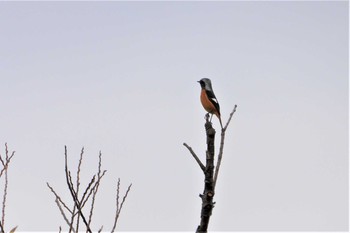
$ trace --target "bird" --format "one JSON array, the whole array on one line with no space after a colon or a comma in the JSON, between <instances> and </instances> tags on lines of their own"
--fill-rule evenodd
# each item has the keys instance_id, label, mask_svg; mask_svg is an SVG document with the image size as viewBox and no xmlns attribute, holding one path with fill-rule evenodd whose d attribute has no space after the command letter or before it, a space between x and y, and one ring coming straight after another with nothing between
<instances>
[{"instance_id":1,"label":"bird","mask_svg":"<svg viewBox=\"0 0 350 233\"><path fill-rule=\"evenodd\" d=\"M210 120L211 121L213 115L215 115L218 117L222 130L223 128L221 119L220 108L218 101L213 91L211 83L211 80L207 78L203 78L202 79L198 81L196 81L200 83L201 89L200 100L204 108L208 113L212 114Z\"/></svg>"}]
</instances>

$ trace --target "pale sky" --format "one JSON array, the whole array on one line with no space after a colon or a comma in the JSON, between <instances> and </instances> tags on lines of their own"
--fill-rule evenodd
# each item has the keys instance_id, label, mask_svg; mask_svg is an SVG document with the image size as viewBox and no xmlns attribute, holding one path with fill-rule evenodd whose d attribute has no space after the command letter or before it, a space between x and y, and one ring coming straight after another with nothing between
<instances>
[{"instance_id":1,"label":"pale sky","mask_svg":"<svg viewBox=\"0 0 350 233\"><path fill-rule=\"evenodd\" d=\"M99 150L103 155L103 168L108 171L100 186L93 225L95 231L103 225L106 232L112 228L114 215L116 181L121 178L123 192L129 183L133 183L117 228L124 231L194 231L199 223L201 202L198 196L203 190L203 173L182 143L187 142L204 161L205 154L204 110L199 101L200 86L196 81L204 77L210 78L221 108L224 123L236 103L238 108L227 131L225 149L215 197L216 204L210 224L209 231L336 231L348 229L348 28L348 1L299 2L247 2L0 2L0 150L3 155L5 141L16 154L9 169L9 185L5 224L7 229L17 225L20 231L57 231L59 227L67 228L54 202L54 197L45 185L48 181L64 199L70 201L64 175L64 144L68 147L70 164L73 171L82 146L86 147L82 174L85 184L96 171ZM213 126L219 129L217 119L213 117Z\"/></svg>"}]
</instances>

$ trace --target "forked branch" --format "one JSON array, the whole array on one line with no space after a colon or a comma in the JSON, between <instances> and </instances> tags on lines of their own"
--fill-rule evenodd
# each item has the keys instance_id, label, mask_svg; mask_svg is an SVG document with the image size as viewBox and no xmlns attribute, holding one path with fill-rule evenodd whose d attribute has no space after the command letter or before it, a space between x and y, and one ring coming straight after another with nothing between
<instances>
[{"instance_id":1,"label":"forked branch","mask_svg":"<svg viewBox=\"0 0 350 233\"><path fill-rule=\"evenodd\" d=\"M216 133L209 118L209 114L207 114L205 119L206 121L205 126L207 147L206 154L206 163L205 167L198 157L193 151L191 147L184 143L183 144L189 151L196 161L200 167L204 174L204 189L203 194L200 194L200 198L202 199L201 220L197 228L196 232L207 232L209 222L215 202L213 200L215 193L215 188L221 164L223 153L225 137L225 133L230 123L234 113L236 112L237 105L235 105L233 110L230 114L229 118L227 122L221 131L221 136L220 147L217 161L214 172L214 157L215 152L214 148L215 144L215 135Z\"/></svg>"}]
</instances>

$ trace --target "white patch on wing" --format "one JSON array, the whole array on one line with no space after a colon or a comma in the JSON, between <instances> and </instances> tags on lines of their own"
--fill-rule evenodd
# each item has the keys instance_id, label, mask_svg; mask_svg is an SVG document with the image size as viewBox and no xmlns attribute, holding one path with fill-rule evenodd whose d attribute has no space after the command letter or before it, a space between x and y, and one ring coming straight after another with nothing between
<instances>
[{"instance_id":1,"label":"white patch on wing","mask_svg":"<svg viewBox=\"0 0 350 233\"><path fill-rule=\"evenodd\" d=\"M216 98L211 98L211 100L218 104L218 102Z\"/></svg>"}]
</instances>

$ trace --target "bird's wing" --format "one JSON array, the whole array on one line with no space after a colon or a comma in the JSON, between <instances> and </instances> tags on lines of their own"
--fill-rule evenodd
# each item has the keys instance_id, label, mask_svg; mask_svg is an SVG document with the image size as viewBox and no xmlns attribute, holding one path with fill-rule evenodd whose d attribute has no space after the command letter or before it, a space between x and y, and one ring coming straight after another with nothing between
<instances>
[{"instance_id":1,"label":"bird's wing","mask_svg":"<svg viewBox=\"0 0 350 233\"><path fill-rule=\"evenodd\" d=\"M213 104L218 111L218 112L220 116L220 107L217 99L216 98L215 94L214 93L214 92L207 90L206 89L206 93L209 99Z\"/></svg>"}]
</instances>

